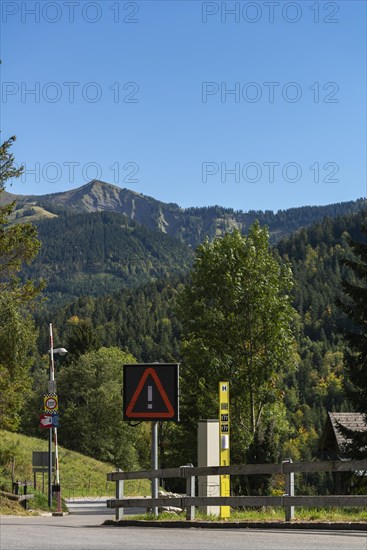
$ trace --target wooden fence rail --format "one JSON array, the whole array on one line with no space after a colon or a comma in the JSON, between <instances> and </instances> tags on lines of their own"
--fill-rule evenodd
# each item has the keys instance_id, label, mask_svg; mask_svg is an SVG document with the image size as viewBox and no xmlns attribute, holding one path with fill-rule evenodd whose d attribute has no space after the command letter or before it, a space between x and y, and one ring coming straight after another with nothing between
<instances>
[{"instance_id":1,"label":"wooden fence rail","mask_svg":"<svg viewBox=\"0 0 367 550\"><path fill-rule=\"evenodd\" d=\"M267 475L309 472L339 472L346 471L350 472L359 471L367 471L367 459L362 460L344 461L308 462L300 463L286 462L275 464L250 464L235 466L216 466L185 468L187 467L128 472L114 472L107 474L107 480L111 481L141 479L168 478L200 476L217 475Z\"/></svg>"},{"instance_id":2,"label":"wooden fence rail","mask_svg":"<svg viewBox=\"0 0 367 550\"><path fill-rule=\"evenodd\" d=\"M168 498L164 497L155 499L147 498L135 498L111 499L107 501L107 506L110 508L150 507L148 508L167 506L186 508L192 506L206 506L211 505L216 506L225 505L235 507L288 507L292 506L307 507L367 507L367 495L354 495L350 496L340 495L314 496L285 496L247 496L225 497L191 497L183 496L179 498Z\"/></svg>"},{"instance_id":3,"label":"wooden fence rail","mask_svg":"<svg viewBox=\"0 0 367 550\"><path fill-rule=\"evenodd\" d=\"M107 481L116 481L116 498L107 501L107 507L116 509L116 519L120 519L122 515L122 509L134 507L152 508L166 506L186 508L186 519L193 519L195 506L211 506L253 507L262 506L283 507L285 511L285 520L289 521L294 519L294 506L309 507L367 507L367 495L351 495L301 496L294 496L294 473L311 472L356 472L367 471L367 460L292 463L288 458L283 463L275 464L250 464L235 466L192 467L184 466L177 468L151 470L136 472L126 472L118 471L107 474ZM195 497L195 476L226 475L251 475L282 474L285 478L285 485L287 494L280 496L259 496ZM170 498L165 497L157 498L123 498L123 480L136 479L175 478L174 477L187 478L187 494L180 497Z\"/></svg>"}]
</instances>

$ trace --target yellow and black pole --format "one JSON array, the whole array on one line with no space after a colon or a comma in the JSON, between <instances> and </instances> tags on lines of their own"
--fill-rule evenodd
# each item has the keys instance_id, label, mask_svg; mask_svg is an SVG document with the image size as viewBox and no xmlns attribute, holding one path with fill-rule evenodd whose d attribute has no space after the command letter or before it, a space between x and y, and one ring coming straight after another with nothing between
<instances>
[{"instance_id":1,"label":"yellow and black pole","mask_svg":"<svg viewBox=\"0 0 367 550\"><path fill-rule=\"evenodd\" d=\"M229 399L229 381L219 382L219 418L220 434L219 432L220 440L220 466L230 466L230 422ZM220 475L220 496L230 496L230 475ZM230 515L230 506L220 506L220 518L228 518Z\"/></svg>"}]
</instances>

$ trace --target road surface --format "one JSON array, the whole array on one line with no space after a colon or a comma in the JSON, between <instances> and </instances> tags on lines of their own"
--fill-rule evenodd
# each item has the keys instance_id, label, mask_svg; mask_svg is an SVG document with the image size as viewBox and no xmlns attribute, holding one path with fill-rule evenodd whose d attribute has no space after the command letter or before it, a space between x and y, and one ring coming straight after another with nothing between
<instances>
[{"instance_id":1,"label":"road surface","mask_svg":"<svg viewBox=\"0 0 367 550\"><path fill-rule=\"evenodd\" d=\"M101 497L97 499L90 498L70 499L66 499L66 501L69 511L72 515L85 516L104 516L100 518L96 518L96 521L101 523L107 519L115 519L115 513L114 509L107 508L106 503L106 499L115 498L113 497ZM124 515L146 514L146 508L132 508L124 510Z\"/></svg>"},{"instance_id":2,"label":"road surface","mask_svg":"<svg viewBox=\"0 0 367 550\"><path fill-rule=\"evenodd\" d=\"M0 550L152 550L347 550L367 550L367 532L339 531L332 532L327 531L235 529L217 530L205 529L147 528L102 526L103 521L109 517L113 517L110 510L105 510L103 501L84 501L73 503L70 516L60 517L45 516L35 517L10 517L4 516L0 518Z\"/></svg>"}]
</instances>

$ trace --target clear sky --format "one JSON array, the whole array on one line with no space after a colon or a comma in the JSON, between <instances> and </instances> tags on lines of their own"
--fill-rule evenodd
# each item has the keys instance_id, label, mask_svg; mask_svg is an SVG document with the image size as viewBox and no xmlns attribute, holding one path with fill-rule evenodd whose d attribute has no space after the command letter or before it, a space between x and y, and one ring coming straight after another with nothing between
<instances>
[{"instance_id":1,"label":"clear sky","mask_svg":"<svg viewBox=\"0 0 367 550\"><path fill-rule=\"evenodd\" d=\"M203 2L195 0L139 1L1 1L1 120L2 140L16 133L15 157L27 169L22 181L15 181L10 191L23 194L42 194L76 188L95 178L185 207L217 204L238 209L278 209L351 200L367 195L366 182L366 1L287 1Z\"/></svg>"}]
</instances>

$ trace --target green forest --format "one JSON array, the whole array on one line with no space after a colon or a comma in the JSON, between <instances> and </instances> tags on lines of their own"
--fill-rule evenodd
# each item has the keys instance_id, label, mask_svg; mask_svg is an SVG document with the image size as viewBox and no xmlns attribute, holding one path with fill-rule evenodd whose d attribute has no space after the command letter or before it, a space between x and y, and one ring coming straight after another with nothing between
<instances>
[{"instance_id":1,"label":"green forest","mask_svg":"<svg viewBox=\"0 0 367 550\"><path fill-rule=\"evenodd\" d=\"M150 426L146 421L135 426L122 420L122 364L142 362L179 362L181 366L181 422L160 422L160 467L175 467L189 462L196 463L196 425L201 418L214 418L218 416L217 389L219 380L230 380L233 423L232 463L277 462L289 457L296 461L320 460L320 440L328 412L356 411L367 413L367 259L366 200L324 207L321 215L311 207L274 212L250 212L246 227L226 229L219 237L209 233L198 242L197 223L188 239L193 216L205 220L207 209L191 209L181 232L186 241L129 219L125 214L114 212L78 213L62 209L55 218L25 223L26 218L14 222L15 203L0 207L0 428L39 437L46 437L38 427L48 375L49 323L53 323L55 347L65 346L69 353L56 361L57 388L60 404L59 443L66 447L125 469L150 467ZM9 178L19 176L11 151L13 137L1 146L0 197ZM276 489L267 478L241 483L233 480L233 491L239 494L262 494ZM325 474L299 478L304 494L321 490L332 492L332 481ZM363 438L350 447L351 456L367 456L367 442ZM224 214L216 207L217 220Z\"/></svg>"}]
</instances>

